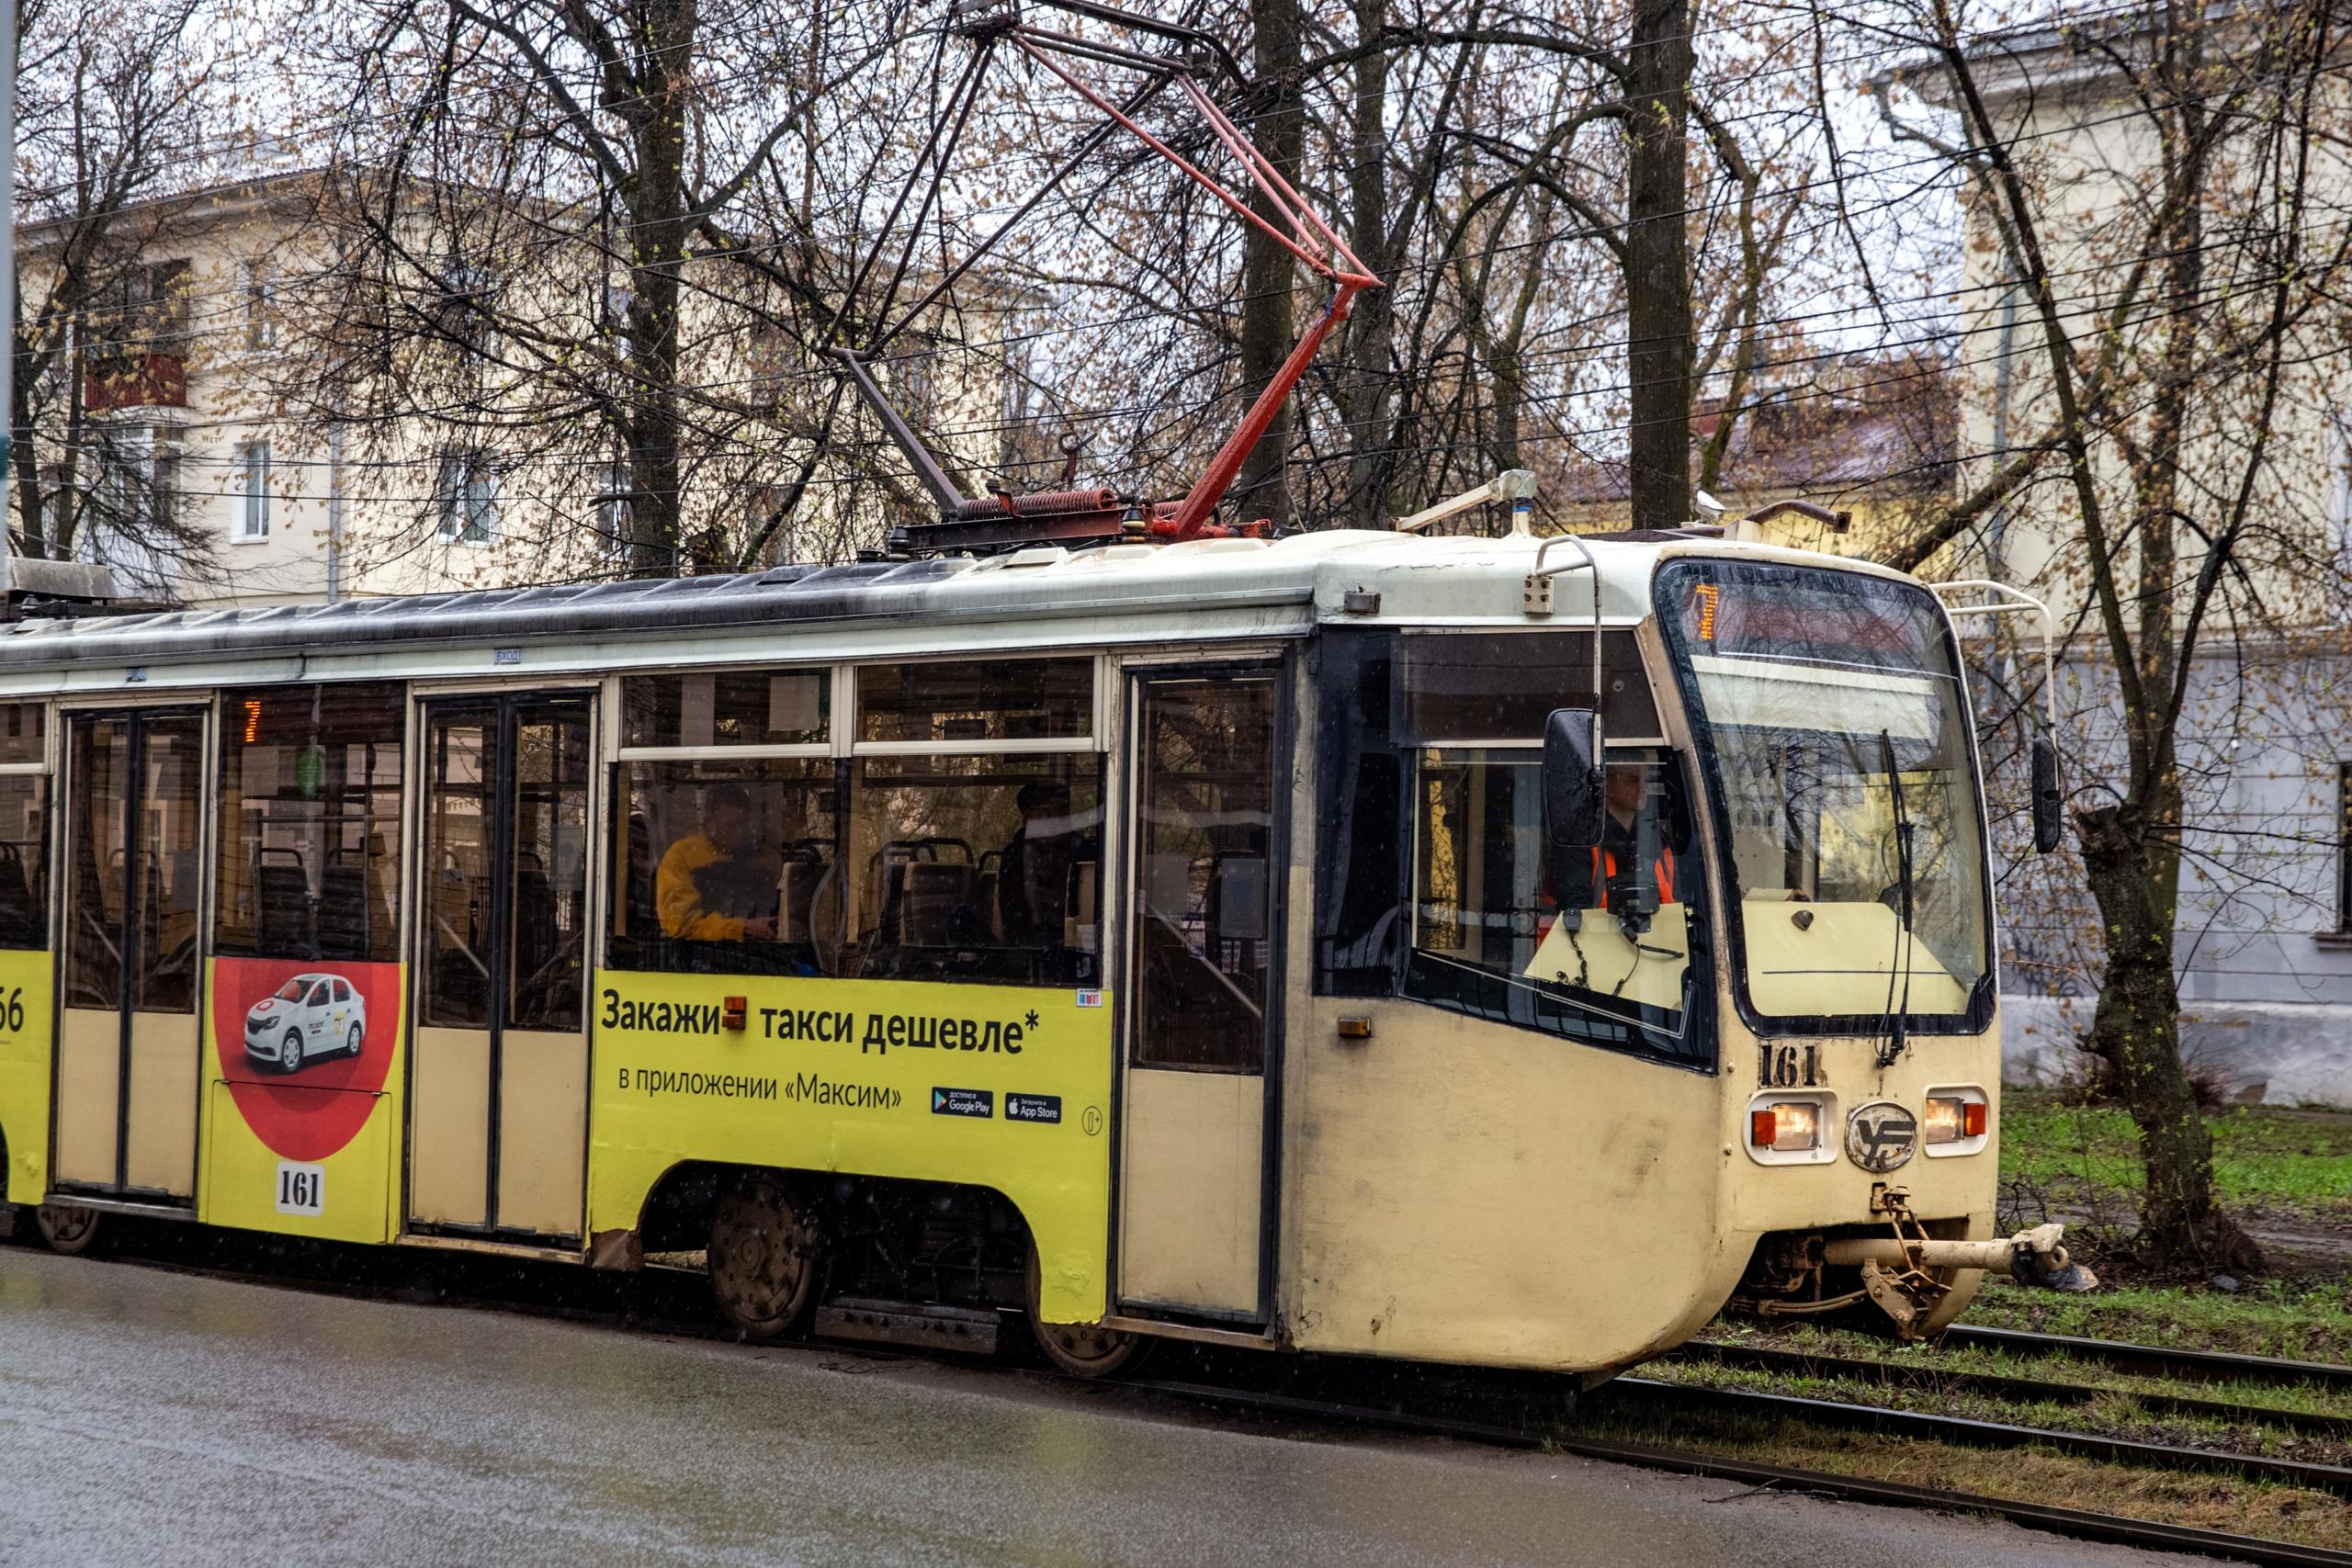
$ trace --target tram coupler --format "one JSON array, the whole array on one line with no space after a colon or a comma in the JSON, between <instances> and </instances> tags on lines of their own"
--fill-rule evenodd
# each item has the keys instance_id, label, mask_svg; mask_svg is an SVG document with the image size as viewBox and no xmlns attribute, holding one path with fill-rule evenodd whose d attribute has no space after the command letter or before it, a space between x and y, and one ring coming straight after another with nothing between
<instances>
[{"instance_id":1,"label":"tram coupler","mask_svg":"<svg viewBox=\"0 0 2352 1568\"><path fill-rule=\"evenodd\" d=\"M2064 1225L2051 1222L2004 1239L1975 1241L1885 1236L1837 1238L1824 1244L1823 1261L1835 1266L1874 1264L1882 1269L1905 1271L1951 1269L1974 1269L2010 1277L2022 1283L2071 1292L2087 1292L2097 1287L2097 1277L2088 1268L2071 1258L2062 1243Z\"/></svg>"}]
</instances>

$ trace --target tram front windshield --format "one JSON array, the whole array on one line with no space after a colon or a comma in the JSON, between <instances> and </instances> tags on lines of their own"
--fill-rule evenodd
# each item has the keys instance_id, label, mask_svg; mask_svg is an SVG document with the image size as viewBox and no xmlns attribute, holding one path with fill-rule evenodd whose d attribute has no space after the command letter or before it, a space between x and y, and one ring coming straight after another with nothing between
<instances>
[{"instance_id":1,"label":"tram front windshield","mask_svg":"<svg viewBox=\"0 0 2352 1568\"><path fill-rule=\"evenodd\" d=\"M1934 598L1916 585L1833 570L1714 560L1671 562L1658 576L1657 601L1693 723L1729 878L1733 967L1746 1010L1774 1029L1874 1033L1899 1013L1917 1031L1981 1029L1990 1010L1989 919L1980 787L1956 649Z\"/></svg>"}]
</instances>

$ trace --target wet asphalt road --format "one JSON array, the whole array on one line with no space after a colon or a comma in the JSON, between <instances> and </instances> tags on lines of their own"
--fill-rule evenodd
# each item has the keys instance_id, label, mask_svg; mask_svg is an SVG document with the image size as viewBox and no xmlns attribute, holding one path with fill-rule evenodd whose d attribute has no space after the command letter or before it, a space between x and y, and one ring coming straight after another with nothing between
<instances>
[{"instance_id":1,"label":"wet asphalt road","mask_svg":"<svg viewBox=\"0 0 2352 1568\"><path fill-rule=\"evenodd\" d=\"M760 1350L494 1313L317 1294L0 1247L0 1564L1408 1564L1597 1563L1684 1568L1717 1563L1896 1562L1914 1568L2189 1562L2027 1533L2001 1524L1763 1495L1735 1484L1426 1439L1250 1427L1247 1422L978 1368L874 1359L823 1347Z\"/></svg>"}]
</instances>

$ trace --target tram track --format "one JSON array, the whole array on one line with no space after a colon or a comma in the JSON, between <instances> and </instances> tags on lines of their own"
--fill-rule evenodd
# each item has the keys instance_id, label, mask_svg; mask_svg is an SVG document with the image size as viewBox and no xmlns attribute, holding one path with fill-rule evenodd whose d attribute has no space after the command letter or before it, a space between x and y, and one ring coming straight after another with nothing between
<instances>
[{"instance_id":1,"label":"tram track","mask_svg":"<svg viewBox=\"0 0 2352 1568\"><path fill-rule=\"evenodd\" d=\"M2352 1417L2109 1385L2064 1382L2021 1374L1975 1371L1935 1363L1913 1363L1716 1341L1694 1341L1675 1351L1668 1360L1804 1378L1872 1384L1893 1391L1933 1394L1973 1393L2005 1403L2086 1405L2108 1398L2124 1398L2150 1416L2244 1425L2259 1424L2321 1439L2352 1442ZM2279 1367L2314 1365L2284 1361Z\"/></svg>"},{"instance_id":2,"label":"tram track","mask_svg":"<svg viewBox=\"0 0 2352 1568\"><path fill-rule=\"evenodd\" d=\"M1025 1380L1117 1398L1157 1396L1194 1405L1582 1457L1670 1472L1741 1482L1758 1490L1991 1516L2069 1537L2295 1568L2352 1568L2352 1552L2112 1514L1768 1463L1751 1459L1579 1434L1556 1382L1448 1368L1413 1368L1409 1385L1398 1365L1267 1358L1262 1352L1213 1351L1170 1342L1185 1375L1091 1381L1037 1366L1001 1369ZM636 1276L468 1260L469 1269L437 1257L429 1291L416 1284L413 1262L366 1248L335 1258L328 1269L303 1267L298 1247L265 1243L244 1265L130 1254L122 1263L251 1284L374 1300L514 1313L625 1332L741 1345L743 1337L704 1310L704 1277L689 1269L652 1268ZM2352 1497L2352 1470L1849 1404L1621 1376L1586 1398L1584 1408L1643 1402L1654 1409L1705 1407L1979 1447L2043 1446L2092 1460L2166 1469L2228 1472ZM805 1337L758 1345L759 1349L846 1354L866 1360L972 1366L969 1354ZM1263 1386L1267 1371L1289 1388Z\"/></svg>"}]
</instances>

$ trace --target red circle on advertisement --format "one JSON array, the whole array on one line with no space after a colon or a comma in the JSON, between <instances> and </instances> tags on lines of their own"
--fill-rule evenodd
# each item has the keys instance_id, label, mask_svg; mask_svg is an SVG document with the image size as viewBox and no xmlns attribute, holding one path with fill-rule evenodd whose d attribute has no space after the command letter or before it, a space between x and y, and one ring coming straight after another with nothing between
<instances>
[{"instance_id":1,"label":"red circle on advertisement","mask_svg":"<svg viewBox=\"0 0 2352 1568\"><path fill-rule=\"evenodd\" d=\"M361 1131L379 1101L399 1039L401 965L394 964L221 958L214 961L211 1002L217 1057L233 1102L252 1132L281 1159L319 1162L345 1147Z\"/></svg>"}]
</instances>

